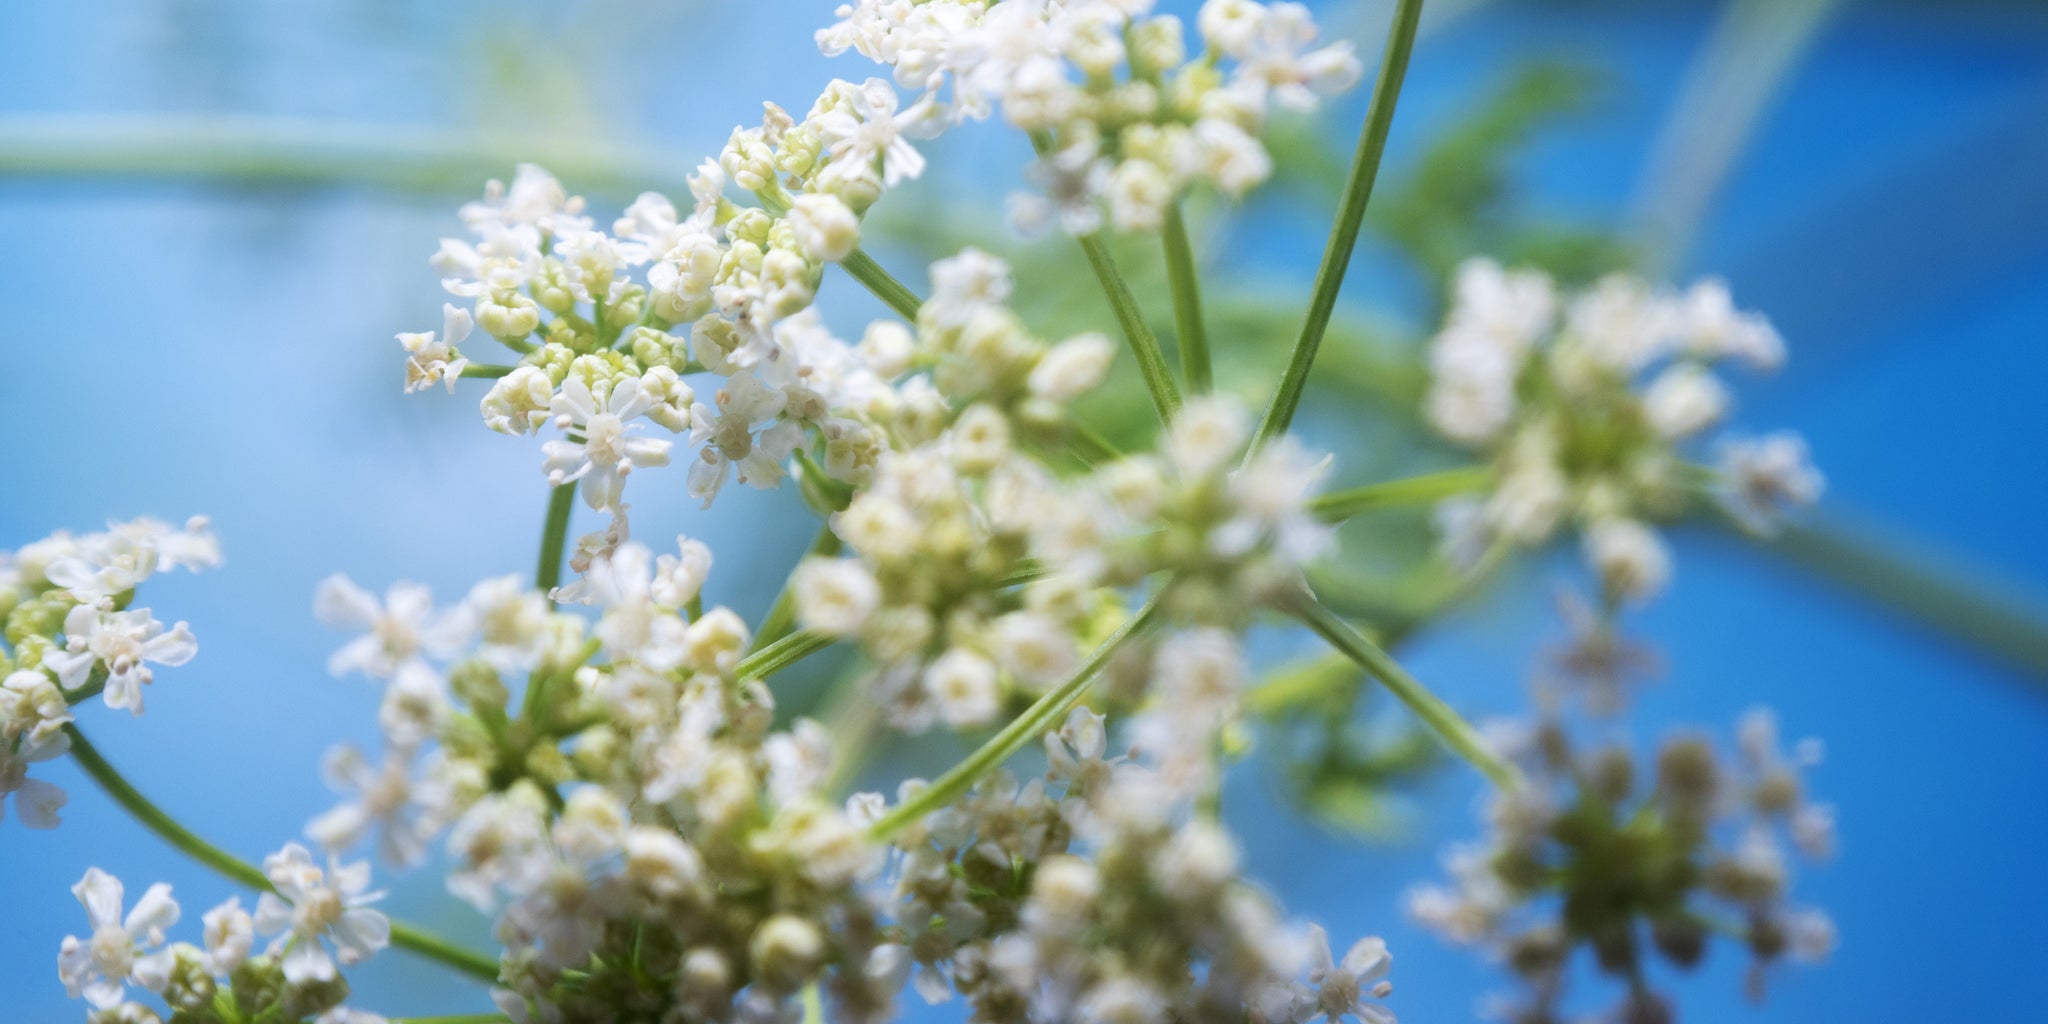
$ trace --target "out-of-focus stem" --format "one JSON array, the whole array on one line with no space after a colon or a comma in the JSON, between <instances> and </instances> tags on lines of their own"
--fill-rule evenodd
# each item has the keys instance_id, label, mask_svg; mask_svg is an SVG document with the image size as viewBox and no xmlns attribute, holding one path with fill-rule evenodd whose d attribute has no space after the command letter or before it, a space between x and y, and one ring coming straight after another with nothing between
<instances>
[{"instance_id":1,"label":"out-of-focus stem","mask_svg":"<svg viewBox=\"0 0 2048 1024\"><path fill-rule=\"evenodd\" d=\"M1253 452L1288 429L1305 389L1308 376L1335 306L1373 187L1407 67L1423 5L1422 0L1399 0L1373 95L1358 142L1343 197L1316 278L1308 313L1279 385L1253 439Z\"/></svg>"},{"instance_id":2,"label":"out-of-focus stem","mask_svg":"<svg viewBox=\"0 0 2048 1024\"><path fill-rule=\"evenodd\" d=\"M1486 466L1470 466L1356 487L1323 495L1313 500L1309 508L1318 516L1328 522L1340 522L1372 509L1390 506L1431 502L1484 489L1493 479L1493 470Z\"/></svg>"},{"instance_id":3,"label":"out-of-focus stem","mask_svg":"<svg viewBox=\"0 0 2048 1024\"><path fill-rule=\"evenodd\" d=\"M1202 320L1199 279L1180 203L1175 201L1167 206L1161 233L1168 279L1174 302L1175 325L1184 376L1190 391L1198 394L1208 392L1212 386L1211 362L1206 331Z\"/></svg>"},{"instance_id":4,"label":"out-of-focus stem","mask_svg":"<svg viewBox=\"0 0 2048 1024\"><path fill-rule=\"evenodd\" d=\"M550 608L554 605L552 591L559 586L567 538L568 525L578 485L573 481L553 487L551 492L541 541L536 574L536 587L548 597Z\"/></svg>"},{"instance_id":5,"label":"out-of-focus stem","mask_svg":"<svg viewBox=\"0 0 2048 1024\"><path fill-rule=\"evenodd\" d=\"M1508 789L1520 784L1520 772L1487 749L1474 728L1432 692L1412 677L1400 664L1351 625L1306 592L1288 608L1288 612L1367 671L1413 711L1452 750L1473 764L1500 786Z\"/></svg>"}]
</instances>

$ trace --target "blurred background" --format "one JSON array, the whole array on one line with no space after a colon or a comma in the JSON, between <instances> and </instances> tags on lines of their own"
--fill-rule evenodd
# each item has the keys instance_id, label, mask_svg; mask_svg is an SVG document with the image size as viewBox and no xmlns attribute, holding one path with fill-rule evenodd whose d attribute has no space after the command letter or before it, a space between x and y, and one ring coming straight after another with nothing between
<instances>
[{"instance_id":1,"label":"blurred background","mask_svg":"<svg viewBox=\"0 0 2048 1024\"><path fill-rule=\"evenodd\" d=\"M1764 1006L1742 999L1740 951L1721 949L1696 976L1660 977L1692 1021L2021 1020L2047 1005L2048 864L2048 645L2039 595L2048 589L2048 456L2048 5L2034 0L1445 0L1429 6L1363 246L1303 429L1337 454L1345 483L1394 477L1443 459L1412 432L1416 349L1437 320L1446 269L1473 252L1538 263L1575 279L1624 265L1680 280L1713 273L1777 323L1793 353L1784 372L1739 383L1738 427L1804 431L1831 485L1822 514L1768 547L1705 523L1679 529L1675 586L1630 624L1667 665L1632 723L1642 745L1688 723L1725 732L1745 707L1774 704L1789 736L1824 736L1829 757L1811 785L1841 810L1840 857L1799 877L1795 893L1837 916L1843 945L1827 967L1775 975ZM217 0L0 5L0 299L0 428L8 453L0 549L114 517L211 515L227 549L223 570L151 581L144 602L198 633L201 658L160 675L141 720L87 707L81 721L113 762L188 826L253 860L331 803L316 767L329 742L374 743L375 690L321 670L340 639L311 621L312 587L335 570L373 587L419 578L451 601L480 577L529 570L546 495L534 443L482 430L474 408L484 386L405 397L395 331L437 328L442 295L425 259L458 226L453 207L522 159L545 162L607 218L642 188L681 194L684 174L770 99L801 112L829 77L867 77L865 61L819 58L809 33L829 21L833 0L241 4ZM1476 774L1386 754L1384 718L1365 701L1365 741L1274 723L1224 799L1257 876L1336 936L1383 933L1397 953L1395 1008L1409 1021L1469 1020L1503 976L1402 920L1402 890L1437 876L1440 847L1475 834ZM1196 211L1225 386L1261 397L1293 334L1367 92L1364 88L1314 119L1279 128L1282 177L1247 208ZM57 943L86 924L67 888L92 864L141 887L171 881L190 919L235 891L135 826L66 761L37 769L73 794L58 831L0 824L0 1019L27 1024L81 1018L54 974ZM921 292L926 261L970 241L1016 259L1027 317L1047 334L1109 319L1063 239L1023 243L1003 228L1000 203L1029 153L1020 136L967 130L931 147L932 175L877 208L869 249ZM1576 565L1568 552L1528 559L1401 644L1411 668L1473 716L1517 712L1533 659L1564 632L1549 596ZM687 531L718 551L711 598L758 615L815 525L793 492L729 491L709 514L683 496L680 471L639 482L633 528L650 543ZM485 1011L481 990L397 952L356 971L354 1005L394 1015ZM386 879L403 916L481 945L489 925L444 893L432 868ZM1347 558L1392 579L1429 544L1418 517L1382 516L1346 531ZM1318 3L1326 33L1354 38L1372 68L1391 4ZM824 307L844 335L881 309L847 279L830 278ZM930 743L874 768L877 779L941 766L957 749ZM1136 248L1123 261L1150 301L1157 259ZM1314 652L1310 638L1275 632L1273 657ZM1140 422L1112 401L1094 411L1115 429Z\"/></svg>"}]
</instances>

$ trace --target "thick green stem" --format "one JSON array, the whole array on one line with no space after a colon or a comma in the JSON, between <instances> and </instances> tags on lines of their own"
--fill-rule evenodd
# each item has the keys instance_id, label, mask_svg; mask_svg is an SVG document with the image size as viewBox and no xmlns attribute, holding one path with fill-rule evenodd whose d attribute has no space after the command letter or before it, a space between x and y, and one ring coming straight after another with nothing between
<instances>
[{"instance_id":1,"label":"thick green stem","mask_svg":"<svg viewBox=\"0 0 2048 1024\"><path fill-rule=\"evenodd\" d=\"M794 593L790 580L786 580L755 635L749 653L756 654L790 634L795 625ZM837 555L844 544L827 523L822 527L806 553L806 557L827 557Z\"/></svg>"},{"instance_id":2,"label":"thick green stem","mask_svg":"<svg viewBox=\"0 0 2048 1024\"><path fill-rule=\"evenodd\" d=\"M147 799L107 762L74 723L65 726L73 757L91 778L140 823L193 860L235 882L263 893L273 889L262 871L197 836ZM498 965L487 956L461 948L448 941L395 920L391 922L391 943L492 984L498 980Z\"/></svg>"},{"instance_id":3,"label":"thick green stem","mask_svg":"<svg viewBox=\"0 0 2048 1024\"><path fill-rule=\"evenodd\" d=\"M511 373L516 367L507 365L475 363L465 364L460 376L464 378L481 378L488 379L501 378Z\"/></svg>"},{"instance_id":4,"label":"thick green stem","mask_svg":"<svg viewBox=\"0 0 2048 1024\"><path fill-rule=\"evenodd\" d=\"M575 481L555 486L551 492L540 547L536 577L536 587L549 597L550 607L553 607L552 591L559 586L567 539L568 527L578 485Z\"/></svg>"},{"instance_id":5,"label":"thick green stem","mask_svg":"<svg viewBox=\"0 0 2048 1024\"><path fill-rule=\"evenodd\" d=\"M1079 237L1079 242L1112 307L1129 347L1137 361L1141 376L1162 422L1169 422L1180 407L1181 397L1173 380L1165 357L1131 291L1122 277L1099 233Z\"/></svg>"},{"instance_id":6,"label":"thick green stem","mask_svg":"<svg viewBox=\"0 0 2048 1024\"><path fill-rule=\"evenodd\" d=\"M1064 715L1080 700L1090 683L1122 644L1148 626L1161 604L1161 597L1157 595L1099 647L1071 678L1039 698L1014 720L967 757L926 787L893 809L871 828L870 835L883 841L906 826L953 802L1023 747L1057 726Z\"/></svg>"},{"instance_id":7,"label":"thick green stem","mask_svg":"<svg viewBox=\"0 0 2048 1024\"><path fill-rule=\"evenodd\" d=\"M1335 306L1371 194L1407 68L1424 0L1398 0L1379 74L1348 177L1344 195L1317 274L1309 310L1276 393L1261 422L1252 446L1253 451L1287 430L1301 400L1309 374Z\"/></svg>"},{"instance_id":8,"label":"thick green stem","mask_svg":"<svg viewBox=\"0 0 2048 1024\"><path fill-rule=\"evenodd\" d=\"M1473 727L1433 693L1412 677L1398 662L1306 591L1287 611L1368 672L1420 717L1452 750L1472 763L1503 789L1520 785L1520 772L1488 750Z\"/></svg>"},{"instance_id":9,"label":"thick green stem","mask_svg":"<svg viewBox=\"0 0 2048 1024\"><path fill-rule=\"evenodd\" d=\"M862 249L857 248L840 262L840 266L900 316L914 323L922 303L915 293L892 275Z\"/></svg>"},{"instance_id":10,"label":"thick green stem","mask_svg":"<svg viewBox=\"0 0 2048 1024\"><path fill-rule=\"evenodd\" d=\"M1491 482L1494 474L1489 466L1469 466L1352 488L1323 495L1313 500L1309 508L1320 518L1328 522L1341 522L1369 510L1392 506L1426 503L1485 489Z\"/></svg>"},{"instance_id":11,"label":"thick green stem","mask_svg":"<svg viewBox=\"0 0 2048 1024\"><path fill-rule=\"evenodd\" d=\"M1213 383L1209 348L1201 310L1199 279L1180 204L1176 202L1167 206L1162 232L1166 268L1174 303L1175 325L1184 377L1191 392L1198 394L1209 392Z\"/></svg>"},{"instance_id":12,"label":"thick green stem","mask_svg":"<svg viewBox=\"0 0 2048 1024\"><path fill-rule=\"evenodd\" d=\"M743 658L735 669L735 677L741 679L757 679L764 678L834 643L836 638L826 634L800 630L790 634Z\"/></svg>"}]
</instances>

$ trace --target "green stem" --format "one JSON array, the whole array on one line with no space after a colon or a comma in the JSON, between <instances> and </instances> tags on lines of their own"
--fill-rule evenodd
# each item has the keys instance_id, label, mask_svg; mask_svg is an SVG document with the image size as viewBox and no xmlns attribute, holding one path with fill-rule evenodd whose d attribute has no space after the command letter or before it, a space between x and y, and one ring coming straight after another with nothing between
<instances>
[{"instance_id":1,"label":"green stem","mask_svg":"<svg viewBox=\"0 0 2048 1024\"><path fill-rule=\"evenodd\" d=\"M1117 269L1100 234L1091 234L1077 238L1112 307L1129 347L1136 359L1145 385L1162 422L1169 422L1180 407L1181 397L1173 381L1164 355L1132 293Z\"/></svg>"},{"instance_id":2,"label":"green stem","mask_svg":"<svg viewBox=\"0 0 2048 1024\"><path fill-rule=\"evenodd\" d=\"M1176 201L1167 206L1161 234L1169 283L1173 298L1176 333L1184 375L1190 391L1197 394L1209 392L1213 384L1209 346L1202 317L1199 280L1180 204Z\"/></svg>"},{"instance_id":3,"label":"green stem","mask_svg":"<svg viewBox=\"0 0 2048 1024\"><path fill-rule=\"evenodd\" d=\"M801 630L792 633L743 658L734 669L737 679L762 679L834 643L836 638L826 634Z\"/></svg>"},{"instance_id":4,"label":"green stem","mask_svg":"<svg viewBox=\"0 0 2048 1024\"><path fill-rule=\"evenodd\" d=\"M1356 487L1323 495L1311 501L1311 510L1320 518L1329 522L1341 522L1369 510L1390 506L1433 502L1457 495L1482 490L1493 481L1493 470L1487 466L1468 466Z\"/></svg>"},{"instance_id":5,"label":"green stem","mask_svg":"<svg viewBox=\"0 0 2048 1024\"><path fill-rule=\"evenodd\" d=\"M70 740L71 753L87 774L137 821L193 860L237 883L264 893L273 889L262 871L195 835L142 795L99 753L74 723L63 727ZM460 948L446 940L394 920L390 923L392 944L493 984L498 980L498 964L482 954Z\"/></svg>"},{"instance_id":6,"label":"green stem","mask_svg":"<svg viewBox=\"0 0 2048 1024\"><path fill-rule=\"evenodd\" d=\"M1120 459L1124 456L1117 446L1094 428L1077 420L1068 420L1068 440L1073 454L1090 466L1100 466Z\"/></svg>"},{"instance_id":7,"label":"green stem","mask_svg":"<svg viewBox=\"0 0 2048 1024\"><path fill-rule=\"evenodd\" d=\"M1160 606L1163 589L1111 636L1090 657L1071 678L1039 698L1007 726L931 784L894 808L871 828L870 835L883 841L899 830L954 801L1019 750L1057 726L1060 719L1079 701L1089 684L1123 643L1148 625Z\"/></svg>"},{"instance_id":8,"label":"green stem","mask_svg":"<svg viewBox=\"0 0 2048 1024\"><path fill-rule=\"evenodd\" d=\"M2005 660L2026 671L2037 685L2048 678L2048 611L2028 595L2010 592L1961 568L1954 558L1914 549L1904 538L1887 537L1883 531L1855 526L1836 516L1813 522L1784 524L1775 537L1761 540L1757 547L1856 594Z\"/></svg>"},{"instance_id":9,"label":"green stem","mask_svg":"<svg viewBox=\"0 0 2048 1024\"><path fill-rule=\"evenodd\" d=\"M1520 785L1520 772L1488 751L1474 728L1432 692L1408 674L1402 666L1350 624L1316 600L1312 593L1305 592L1287 611L1375 677L1425 722L1449 748L1472 763L1503 789Z\"/></svg>"},{"instance_id":10,"label":"green stem","mask_svg":"<svg viewBox=\"0 0 2048 1024\"><path fill-rule=\"evenodd\" d=\"M1287 430L1301 400L1311 368L1333 312L1371 194L1407 67L1424 0L1399 0L1379 74L1348 177L1344 195L1317 274L1309 310L1279 386L1261 422L1252 446L1253 451Z\"/></svg>"},{"instance_id":11,"label":"green stem","mask_svg":"<svg viewBox=\"0 0 2048 1024\"><path fill-rule=\"evenodd\" d=\"M505 365L476 363L472 362L465 365L459 376L466 378L482 378L486 379L501 378L511 373L517 367Z\"/></svg>"},{"instance_id":12,"label":"green stem","mask_svg":"<svg viewBox=\"0 0 2048 1024\"><path fill-rule=\"evenodd\" d=\"M574 481L553 487L551 492L541 542L536 575L536 588L549 595L550 608L554 605L551 593L560 583L570 517L578 485Z\"/></svg>"},{"instance_id":13,"label":"green stem","mask_svg":"<svg viewBox=\"0 0 2048 1024\"><path fill-rule=\"evenodd\" d=\"M857 248L839 262L841 267L899 315L914 323L922 303L915 293L893 276L862 249Z\"/></svg>"},{"instance_id":14,"label":"green stem","mask_svg":"<svg viewBox=\"0 0 2048 1024\"><path fill-rule=\"evenodd\" d=\"M795 626L795 609L792 579L785 581L754 637L749 654L759 653L767 647L789 635ZM828 523L820 528L819 533L807 550L806 557L830 557L838 554L844 545Z\"/></svg>"},{"instance_id":15,"label":"green stem","mask_svg":"<svg viewBox=\"0 0 2048 1024\"><path fill-rule=\"evenodd\" d=\"M569 186L626 199L648 188L686 195L688 170L694 162L684 154L615 147L597 140L566 138L553 142L508 134L462 133L316 119L245 117L18 115L0 117L0 177L148 180L247 181L320 187L375 188L412 193L474 194L484 179L503 176L519 162L537 162L558 173Z\"/></svg>"}]
</instances>

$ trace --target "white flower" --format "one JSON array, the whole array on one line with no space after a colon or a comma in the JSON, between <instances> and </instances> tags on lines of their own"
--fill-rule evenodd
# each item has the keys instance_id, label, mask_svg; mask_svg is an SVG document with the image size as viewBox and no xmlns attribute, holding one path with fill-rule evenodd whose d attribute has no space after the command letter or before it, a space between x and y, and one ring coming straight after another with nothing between
<instances>
[{"instance_id":1,"label":"white flower","mask_svg":"<svg viewBox=\"0 0 2048 1024\"><path fill-rule=\"evenodd\" d=\"M297 984L332 981L337 975L335 959L348 966L366 959L390 943L389 919L366 905L382 898L382 892L367 892L371 875L367 861L345 866L331 861L327 873L314 864L306 848L293 842L264 859L264 873L276 891L260 896L254 917L255 930L263 934L278 934L271 951L283 950L282 968L287 981ZM330 955L321 942L324 937L335 945L335 955Z\"/></svg>"},{"instance_id":2,"label":"white flower","mask_svg":"<svg viewBox=\"0 0 2048 1024\"><path fill-rule=\"evenodd\" d=\"M444 383L451 395L468 361L460 355L456 345L469 335L473 326L471 312L444 302L444 325L437 339L436 332L400 333L396 338L408 353L405 392L411 393L431 387L436 383Z\"/></svg>"},{"instance_id":3,"label":"white flower","mask_svg":"<svg viewBox=\"0 0 2048 1024\"><path fill-rule=\"evenodd\" d=\"M881 592L873 574L864 564L854 559L808 558L797 569L791 584L798 620L806 628L839 637L855 636L880 604Z\"/></svg>"},{"instance_id":4,"label":"white flower","mask_svg":"<svg viewBox=\"0 0 2048 1024\"><path fill-rule=\"evenodd\" d=\"M486 426L493 431L508 434L521 435L537 431L550 420L555 388L546 372L536 366L521 365L495 382L479 405Z\"/></svg>"},{"instance_id":5,"label":"white flower","mask_svg":"<svg viewBox=\"0 0 2048 1024\"><path fill-rule=\"evenodd\" d=\"M1219 471L1242 451L1249 436L1249 422L1243 407L1232 399L1214 396L1191 399L1178 413L1169 427L1164 449L1184 480L1197 480Z\"/></svg>"},{"instance_id":6,"label":"white flower","mask_svg":"<svg viewBox=\"0 0 2048 1024\"><path fill-rule=\"evenodd\" d=\"M51 829L59 824L59 811L68 801L68 796L61 788L43 780L27 778L27 764L53 759L63 754L66 746L51 744L40 747L26 747L19 751L10 751L0 744L0 820L4 820L7 798L11 797L24 826L37 829Z\"/></svg>"},{"instance_id":7,"label":"white flower","mask_svg":"<svg viewBox=\"0 0 2048 1024\"><path fill-rule=\"evenodd\" d=\"M1333 962L1327 935L1320 926L1310 926L1312 963L1309 980L1314 989L1315 1008L1333 1024L1345 1016L1355 1016L1369 1024L1393 1024L1395 1016L1384 1007L1366 1000L1383 999L1392 992L1391 982L1384 980L1390 969L1392 958L1384 942L1376 937L1360 938L1339 961Z\"/></svg>"},{"instance_id":8,"label":"white flower","mask_svg":"<svg viewBox=\"0 0 2048 1024\"><path fill-rule=\"evenodd\" d=\"M919 310L919 319L943 327L960 327L980 311L1004 305L1011 296L1014 286L1009 266L1002 260L981 250L969 247L950 257L935 261L929 269L933 293Z\"/></svg>"},{"instance_id":9,"label":"white flower","mask_svg":"<svg viewBox=\"0 0 2048 1024\"><path fill-rule=\"evenodd\" d=\"M1584 546L1587 559L1599 573L1606 588L1615 595L1628 599L1642 600L1653 596L1663 588L1670 575L1669 555L1655 531L1637 520L1604 516L1590 524L1584 531Z\"/></svg>"},{"instance_id":10,"label":"white flower","mask_svg":"<svg viewBox=\"0 0 2048 1024\"><path fill-rule=\"evenodd\" d=\"M103 666L108 674L103 696L106 705L140 714L143 709L142 687L154 678L148 663L177 667L186 663L197 654L197 644L186 624L181 621L168 630L145 609L112 612L81 604L71 609L64 620L65 648L45 655L44 662L66 689L75 690L85 684L94 666Z\"/></svg>"},{"instance_id":11,"label":"white flower","mask_svg":"<svg viewBox=\"0 0 2048 1024\"><path fill-rule=\"evenodd\" d=\"M1257 29L1233 53L1240 61L1237 76L1279 106L1300 112L1315 108L1319 96L1346 91L1358 82L1363 69L1349 41L1309 51L1318 34L1309 9L1298 3L1276 3L1269 8Z\"/></svg>"},{"instance_id":12,"label":"white flower","mask_svg":"<svg viewBox=\"0 0 2048 1024\"><path fill-rule=\"evenodd\" d=\"M380 830L380 851L387 861L401 867L417 863L425 854L428 829L417 817L412 799L412 781L405 756L396 752L387 755L382 766L374 765L353 747L342 745L330 749L323 762L323 772L331 788L341 792L355 791L357 799L342 803L312 820L306 827L307 836L330 851L346 850L362 840L374 828Z\"/></svg>"},{"instance_id":13,"label":"white flower","mask_svg":"<svg viewBox=\"0 0 2048 1024\"><path fill-rule=\"evenodd\" d=\"M915 109L898 114L900 100L893 86L886 80L872 78L857 87L847 90L848 108L836 109L816 118L813 122L825 140L830 163L827 174L859 176L879 169L883 184L890 187L923 174L925 160L904 136L905 129L914 125L921 113Z\"/></svg>"},{"instance_id":14,"label":"white flower","mask_svg":"<svg viewBox=\"0 0 2048 1024\"><path fill-rule=\"evenodd\" d=\"M850 208L836 196L824 193L808 193L795 198L785 220L795 232L797 242L806 257L815 262L834 262L845 258L860 242L859 220Z\"/></svg>"},{"instance_id":15,"label":"white flower","mask_svg":"<svg viewBox=\"0 0 2048 1024\"><path fill-rule=\"evenodd\" d=\"M567 438L550 440L543 447L545 469L552 487L580 480L583 499L593 510L617 510L625 478L632 469L668 465L671 441L631 436L630 422L650 410L655 400L641 389L638 378L618 380L601 406L584 380L573 372L554 399L555 424L569 434Z\"/></svg>"},{"instance_id":16,"label":"white flower","mask_svg":"<svg viewBox=\"0 0 2048 1024\"><path fill-rule=\"evenodd\" d=\"M74 719L63 693L43 671L24 669L9 674L0 686L0 749L28 755L50 747L60 753L68 748L68 739L61 730Z\"/></svg>"},{"instance_id":17,"label":"white flower","mask_svg":"<svg viewBox=\"0 0 2048 1024\"><path fill-rule=\"evenodd\" d=\"M1674 365L1657 375L1642 396L1644 416L1654 431L1667 439L1676 440L1690 436L1719 420L1724 414L1730 402L1727 390L1712 373L1696 363L1687 362Z\"/></svg>"},{"instance_id":18,"label":"white flower","mask_svg":"<svg viewBox=\"0 0 2048 1024\"><path fill-rule=\"evenodd\" d=\"M327 669L336 677L355 670L373 678L388 678L405 663L423 655L445 658L453 656L465 643L467 631L462 615L435 613L430 590L424 584L402 581L390 585L383 601L339 573L322 580L315 592L314 611L317 620L330 627L362 629L368 632L338 649L328 660Z\"/></svg>"},{"instance_id":19,"label":"white flower","mask_svg":"<svg viewBox=\"0 0 2048 1024\"><path fill-rule=\"evenodd\" d=\"M153 973L144 960L168 960L169 952L147 953L164 941L163 931L178 920L179 910L166 883L151 885L126 917L122 917L123 887L119 880L94 867L71 890L87 911L92 930L89 940L67 935L59 953L59 974L71 997L83 995L89 1004L106 1010L122 1003L129 978L139 973Z\"/></svg>"},{"instance_id":20,"label":"white flower","mask_svg":"<svg viewBox=\"0 0 2048 1024\"><path fill-rule=\"evenodd\" d=\"M232 898L202 915L204 945L210 969L217 974L230 974L246 960L252 948L254 935L253 918L242 908L238 896Z\"/></svg>"},{"instance_id":21,"label":"white flower","mask_svg":"<svg viewBox=\"0 0 2048 1024\"><path fill-rule=\"evenodd\" d=\"M1730 357L1744 360L1759 369L1768 370L1777 368L1784 360L1784 342L1764 317L1735 310L1727 285L1715 278L1695 283L1685 294L1680 302L1681 340L1686 351L1708 358Z\"/></svg>"},{"instance_id":22,"label":"white flower","mask_svg":"<svg viewBox=\"0 0 2048 1024\"><path fill-rule=\"evenodd\" d=\"M925 670L924 685L936 707L940 718L952 729L965 730L987 725L995 719L1001 709L1001 693L996 665L980 654L961 648L954 648L945 652Z\"/></svg>"},{"instance_id":23,"label":"white flower","mask_svg":"<svg viewBox=\"0 0 2048 1024\"><path fill-rule=\"evenodd\" d=\"M1820 498L1826 481L1811 463L1806 444L1799 435L1789 432L1781 432L1754 439L1730 441L1722 449L1719 462L1722 504L1748 528L1765 534L1773 530L1788 508L1810 506Z\"/></svg>"},{"instance_id":24,"label":"white flower","mask_svg":"<svg viewBox=\"0 0 2048 1024\"><path fill-rule=\"evenodd\" d=\"M1027 379L1027 386L1034 395L1056 402L1070 402L1100 385L1107 375L1116 353L1115 343L1103 334L1091 332L1069 338L1049 348L1031 371Z\"/></svg>"}]
</instances>

